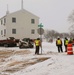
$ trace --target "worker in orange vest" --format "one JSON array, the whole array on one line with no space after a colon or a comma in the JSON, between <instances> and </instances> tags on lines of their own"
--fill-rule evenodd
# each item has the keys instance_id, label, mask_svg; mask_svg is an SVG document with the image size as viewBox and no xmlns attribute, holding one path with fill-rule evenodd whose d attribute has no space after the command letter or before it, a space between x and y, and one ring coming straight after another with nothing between
<instances>
[{"instance_id":1,"label":"worker in orange vest","mask_svg":"<svg viewBox=\"0 0 74 75\"><path fill-rule=\"evenodd\" d=\"M35 54L39 54L39 49L41 45L41 42L39 38L38 37L35 41L36 51L35 49Z\"/></svg>"},{"instance_id":2,"label":"worker in orange vest","mask_svg":"<svg viewBox=\"0 0 74 75\"><path fill-rule=\"evenodd\" d=\"M62 45L62 40L59 38L57 38L56 43L57 49L58 47L58 52L63 52Z\"/></svg>"}]
</instances>

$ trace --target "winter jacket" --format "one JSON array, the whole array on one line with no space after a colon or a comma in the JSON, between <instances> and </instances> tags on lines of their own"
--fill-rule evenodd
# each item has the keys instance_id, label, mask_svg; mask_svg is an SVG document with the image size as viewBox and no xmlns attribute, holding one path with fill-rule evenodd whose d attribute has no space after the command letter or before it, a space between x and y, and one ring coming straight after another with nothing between
<instances>
[{"instance_id":1,"label":"winter jacket","mask_svg":"<svg viewBox=\"0 0 74 75\"><path fill-rule=\"evenodd\" d=\"M62 46L62 40L60 39L58 40L56 40L56 46Z\"/></svg>"},{"instance_id":2,"label":"winter jacket","mask_svg":"<svg viewBox=\"0 0 74 75\"><path fill-rule=\"evenodd\" d=\"M35 40L35 44L36 46L40 46L41 43L40 40Z\"/></svg>"},{"instance_id":3,"label":"winter jacket","mask_svg":"<svg viewBox=\"0 0 74 75\"><path fill-rule=\"evenodd\" d=\"M64 42L64 46L67 46L69 41L65 39Z\"/></svg>"}]
</instances>

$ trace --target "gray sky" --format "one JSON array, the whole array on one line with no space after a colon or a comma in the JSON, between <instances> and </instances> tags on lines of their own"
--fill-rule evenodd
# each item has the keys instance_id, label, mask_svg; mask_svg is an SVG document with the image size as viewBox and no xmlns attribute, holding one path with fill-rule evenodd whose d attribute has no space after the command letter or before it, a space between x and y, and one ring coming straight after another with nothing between
<instances>
[{"instance_id":1,"label":"gray sky","mask_svg":"<svg viewBox=\"0 0 74 75\"><path fill-rule=\"evenodd\" d=\"M70 25L69 24L67 20L69 15L71 14L74 9L74 0L23 0L24 4L24 9L25 9L40 17L40 23L41 23L45 26L42 28L47 29L53 29L59 32L67 32ZM0 17L4 16L6 13L7 7L7 3L8 5L8 7L10 12L14 12L21 9L21 0L0 0Z\"/></svg>"}]
</instances>

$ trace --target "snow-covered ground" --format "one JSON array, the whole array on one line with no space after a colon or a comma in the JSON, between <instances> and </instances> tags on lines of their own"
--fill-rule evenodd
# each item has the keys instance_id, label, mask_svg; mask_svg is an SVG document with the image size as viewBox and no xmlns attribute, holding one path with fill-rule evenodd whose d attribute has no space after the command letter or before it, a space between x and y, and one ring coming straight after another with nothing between
<instances>
[{"instance_id":1,"label":"snow-covered ground","mask_svg":"<svg viewBox=\"0 0 74 75\"><path fill-rule=\"evenodd\" d=\"M31 49L19 49L18 47L14 48L5 48L1 47L0 50L0 54L4 53L2 54L4 55L0 55L0 75L74 75L74 55L66 55L68 54L64 52L62 53L58 53L57 48L55 44L55 40L53 43L43 42L42 45L42 54L38 55L36 55L34 54L35 50L35 48ZM64 45L63 47L63 51L65 51L64 49ZM41 54L41 50L40 48L40 52Z\"/></svg>"}]
</instances>

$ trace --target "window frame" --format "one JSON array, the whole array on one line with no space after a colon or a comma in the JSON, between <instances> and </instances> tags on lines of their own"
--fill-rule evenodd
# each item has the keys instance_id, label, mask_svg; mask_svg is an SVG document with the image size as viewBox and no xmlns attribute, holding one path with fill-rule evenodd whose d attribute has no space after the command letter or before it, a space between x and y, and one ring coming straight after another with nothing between
<instances>
[{"instance_id":1,"label":"window frame","mask_svg":"<svg viewBox=\"0 0 74 75\"><path fill-rule=\"evenodd\" d=\"M31 23L34 24L35 24L35 19L31 19Z\"/></svg>"},{"instance_id":2,"label":"window frame","mask_svg":"<svg viewBox=\"0 0 74 75\"><path fill-rule=\"evenodd\" d=\"M31 34L35 34L35 29L32 29L31 32Z\"/></svg>"},{"instance_id":3,"label":"window frame","mask_svg":"<svg viewBox=\"0 0 74 75\"><path fill-rule=\"evenodd\" d=\"M12 30L12 34L16 34L16 29L14 27Z\"/></svg>"},{"instance_id":4,"label":"window frame","mask_svg":"<svg viewBox=\"0 0 74 75\"><path fill-rule=\"evenodd\" d=\"M1 35L3 35L3 30L1 30Z\"/></svg>"},{"instance_id":5,"label":"window frame","mask_svg":"<svg viewBox=\"0 0 74 75\"><path fill-rule=\"evenodd\" d=\"M12 17L12 23L16 23L16 18L14 17Z\"/></svg>"},{"instance_id":6,"label":"window frame","mask_svg":"<svg viewBox=\"0 0 74 75\"><path fill-rule=\"evenodd\" d=\"M1 18L1 26L3 24L3 20Z\"/></svg>"}]
</instances>

